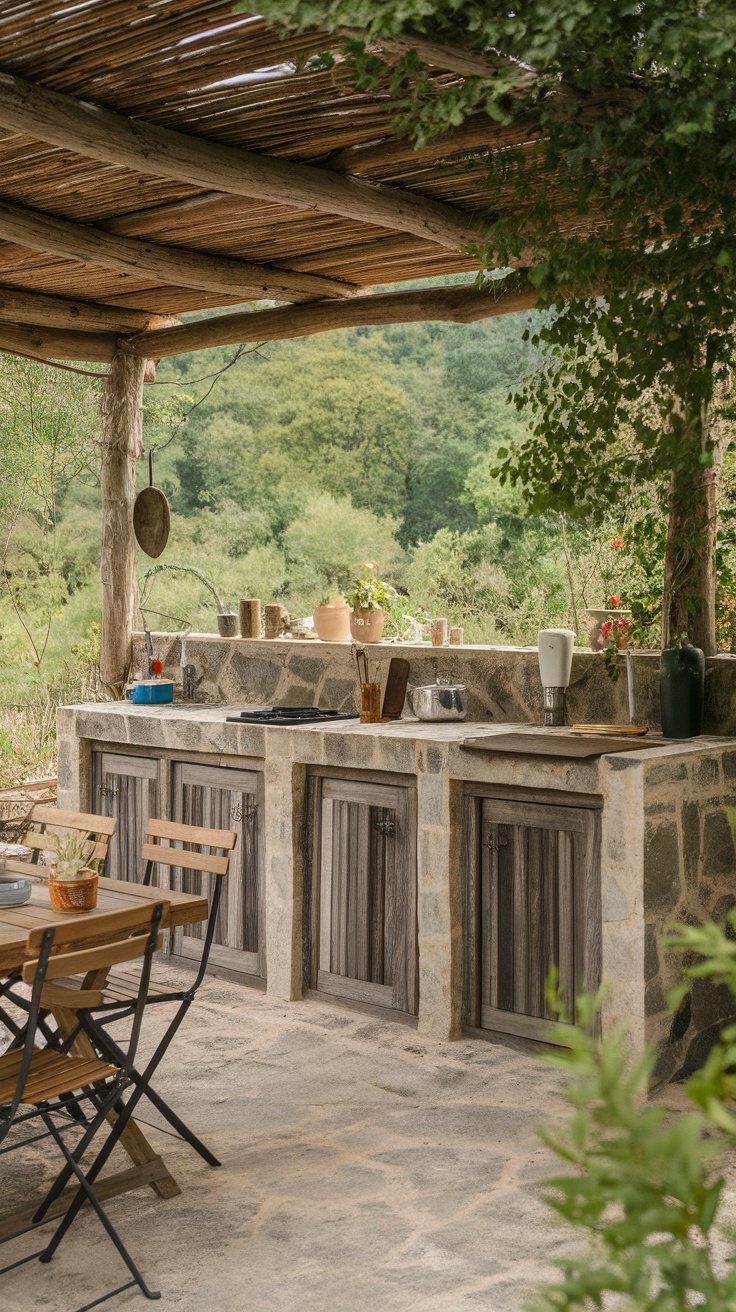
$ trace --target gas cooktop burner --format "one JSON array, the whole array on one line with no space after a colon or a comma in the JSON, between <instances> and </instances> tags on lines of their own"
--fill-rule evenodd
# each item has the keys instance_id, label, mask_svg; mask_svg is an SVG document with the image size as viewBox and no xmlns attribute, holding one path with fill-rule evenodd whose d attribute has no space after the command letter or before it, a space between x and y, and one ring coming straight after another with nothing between
<instances>
[{"instance_id":1,"label":"gas cooktop burner","mask_svg":"<svg viewBox=\"0 0 736 1312\"><path fill-rule=\"evenodd\" d=\"M251 711L245 710L236 715L227 715L226 720L230 722L256 724L290 726L313 723L329 723L336 721L359 719L358 713L344 713L334 710L328 710L316 707L273 707L256 709Z\"/></svg>"}]
</instances>

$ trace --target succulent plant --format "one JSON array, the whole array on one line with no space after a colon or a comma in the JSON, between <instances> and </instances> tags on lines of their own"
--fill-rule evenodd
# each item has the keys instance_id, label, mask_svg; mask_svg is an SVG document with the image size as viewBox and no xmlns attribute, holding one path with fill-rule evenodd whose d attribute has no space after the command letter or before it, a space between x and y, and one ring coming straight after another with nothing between
<instances>
[{"instance_id":1,"label":"succulent plant","mask_svg":"<svg viewBox=\"0 0 736 1312\"><path fill-rule=\"evenodd\" d=\"M93 844L88 840L76 834L72 833L58 840L55 857L56 871L57 880L69 881L78 879L82 870L87 869L95 870L98 864L97 860L91 858Z\"/></svg>"}]
</instances>

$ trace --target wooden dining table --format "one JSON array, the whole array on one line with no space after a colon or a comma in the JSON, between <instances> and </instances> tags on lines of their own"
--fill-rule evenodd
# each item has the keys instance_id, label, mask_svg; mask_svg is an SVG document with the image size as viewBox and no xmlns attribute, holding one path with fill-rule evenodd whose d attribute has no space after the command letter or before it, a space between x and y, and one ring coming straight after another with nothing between
<instances>
[{"instance_id":1,"label":"wooden dining table","mask_svg":"<svg viewBox=\"0 0 736 1312\"><path fill-rule=\"evenodd\" d=\"M4 872L30 878L33 885L30 901L19 907L0 907L0 1005L2 1001L2 979L18 971L30 957L25 946L30 930L72 920L72 915L55 912L51 906L47 882L38 872L38 866L17 858L7 858L4 863ZM97 909L79 914L87 920L101 914L135 908L150 902L163 902L162 928L173 928L206 920L209 909L207 898L200 895L146 886L137 883L99 878ZM102 1201L133 1189L149 1186L159 1197L167 1198L182 1192L161 1156L149 1142L138 1123L132 1118L119 1140L133 1164L129 1168L105 1177L98 1182L95 1190ZM0 1238L19 1232L28 1224L38 1205L38 1201L0 1215ZM75 1184L62 1195L48 1213L48 1219L64 1212L77 1189ZM89 1038L81 1033L71 1049L83 1056L92 1052ZM74 1013L53 1012L62 1034L68 1032L69 1019Z\"/></svg>"}]
</instances>

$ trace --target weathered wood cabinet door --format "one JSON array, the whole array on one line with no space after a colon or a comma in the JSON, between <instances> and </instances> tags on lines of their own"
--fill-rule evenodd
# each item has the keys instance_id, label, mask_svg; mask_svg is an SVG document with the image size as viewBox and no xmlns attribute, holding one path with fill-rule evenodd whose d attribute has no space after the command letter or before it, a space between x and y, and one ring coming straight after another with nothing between
<instances>
[{"instance_id":1,"label":"weathered wood cabinet door","mask_svg":"<svg viewBox=\"0 0 736 1312\"><path fill-rule=\"evenodd\" d=\"M466 1023L471 1027L549 1040L556 1025L544 991L553 966L557 971L566 1016L574 1019L577 996L596 988L599 981L601 932L598 810L472 797L466 819L468 859L466 911Z\"/></svg>"},{"instance_id":2,"label":"weathered wood cabinet door","mask_svg":"<svg viewBox=\"0 0 736 1312\"><path fill-rule=\"evenodd\" d=\"M414 1015L417 1010L416 850L413 792L406 787L329 778L316 781L316 809L307 986L342 998Z\"/></svg>"},{"instance_id":3,"label":"weathered wood cabinet door","mask_svg":"<svg viewBox=\"0 0 736 1312\"><path fill-rule=\"evenodd\" d=\"M118 824L110 844L106 873L108 877L140 882L144 872L140 857L146 826L149 818L159 816L159 762L155 759L95 750L92 756L92 792L94 813L116 817Z\"/></svg>"},{"instance_id":4,"label":"weathered wood cabinet door","mask_svg":"<svg viewBox=\"0 0 736 1312\"><path fill-rule=\"evenodd\" d=\"M262 816L260 801L260 777L259 772L175 762L173 766L172 819L183 823L236 831L238 836L220 903L210 960L214 964L261 979L265 978L265 961L261 890L260 827ZM176 932L173 953L197 958L207 926L204 922ZM216 876L179 870L174 872L174 886L187 891L206 891L211 899Z\"/></svg>"}]
</instances>

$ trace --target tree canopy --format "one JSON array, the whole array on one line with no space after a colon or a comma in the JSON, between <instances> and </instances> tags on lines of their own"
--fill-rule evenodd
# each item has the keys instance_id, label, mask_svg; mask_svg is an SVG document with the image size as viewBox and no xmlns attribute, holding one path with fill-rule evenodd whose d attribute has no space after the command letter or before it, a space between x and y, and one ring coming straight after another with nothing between
<instances>
[{"instance_id":1,"label":"tree canopy","mask_svg":"<svg viewBox=\"0 0 736 1312\"><path fill-rule=\"evenodd\" d=\"M398 128L420 143L485 114L489 122L485 163L488 198L486 241L481 253L486 268L523 267L540 290L540 303L559 310L538 336L547 360L538 383L520 394L535 410L535 429L525 449L506 458L504 473L522 480L531 502L581 510L611 489L610 479L657 479L670 490L663 630L689 628L707 649L714 649L715 471L721 455L719 396L729 383L736 317L734 160L736 149L736 13L731 5L707 0L532 0L516 11L496 2L411 0L398 7L383 0L336 0L322 8L303 0L267 0L261 11L286 24L332 31L360 87L388 87ZM500 130L507 126L524 128L512 145Z\"/></svg>"}]
</instances>

